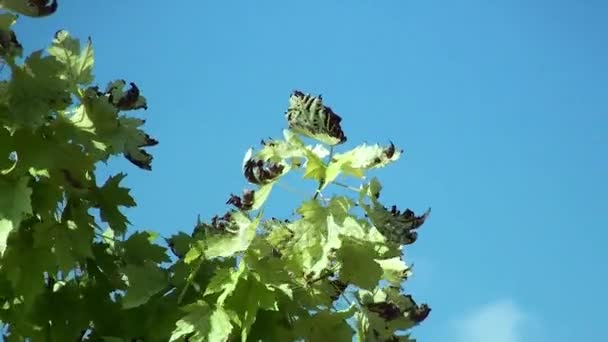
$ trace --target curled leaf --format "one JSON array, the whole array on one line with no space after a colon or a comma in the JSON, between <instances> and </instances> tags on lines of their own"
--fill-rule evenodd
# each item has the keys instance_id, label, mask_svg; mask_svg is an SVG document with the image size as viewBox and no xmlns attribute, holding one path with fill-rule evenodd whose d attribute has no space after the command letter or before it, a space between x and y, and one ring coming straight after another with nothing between
<instances>
[{"instance_id":1,"label":"curled leaf","mask_svg":"<svg viewBox=\"0 0 608 342\"><path fill-rule=\"evenodd\" d=\"M418 216L411 209L406 209L403 213L393 205L390 210L383 206L377 203L372 206L365 206L367 215L376 227L388 240L398 244L408 245L414 243L417 239L417 234L414 230L422 226L430 213L430 208L423 214Z\"/></svg>"},{"instance_id":2,"label":"curled leaf","mask_svg":"<svg viewBox=\"0 0 608 342\"><path fill-rule=\"evenodd\" d=\"M344 143L347 139L340 125L342 118L331 109L330 107L323 105L322 96L313 96L296 90L292 94L289 100L289 107L286 113L289 128L296 132L317 140L329 145L335 145Z\"/></svg>"},{"instance_id":3,"label":"curled leaf","mask_svg":"<svg viewBox=\"0 0 608 342\"><path fill-rule=\"evenodd\" d=\"M231 228L232 224L231 220L232 216L231 212L227 212L222 216L217 215L213 216L210 223L205 223L200 220L200 217L198 218L197 223L193 231L192 236L194 237L200 233L204 236L221 233L232 232Z\"/></svg>"},{"instance_id":4,"label":"curled leaf","mask_svg":"<svg viewBox=\"0 0 608 342\"><path fill-rule=\"evenodd\" d=\"M22 46L17 39L15 34L13 30L4 29L0 29L0 55L4 57L11 57L20 56L23 50Z\"/></svg>"},{"instance_id":5,"label":"curled leaf","mask_svg":"<svg viewBox=\"0 0 608 342\"><path fill-rule=\"evenodd\" d=\"M393 303L387 302L378 302L376 303L370 303L366 305L369 311L376 313L385 320L389 321L394 320L402 316L402 311L398 306Z\"/></svg>"},{"instance_id":6,"label":"curled leaf","mask_svg":"<svg viewBox=\"0 0 608 342\"><path fill-rule=\"evenodd\" d=\"M242 197L236 196L238 195L231 194L229 200L225 204L230 204L241 210L245 210L245 211L249 210L253 207L255 195L255 190L244 190Z\"/></svg>"},{"instance_id":7,"label":"curled leaf","mask_svg":"<svg viewBox=\"0 0 608 342\"><path fill-rule=\"evenodd\" d=\"M42 17L50 15L56 12L58 5L57 0L5 0L0 3L0 8L2 8L22 14L27 16L34 17Z\"/></svg>"},{"instance_id":8,"label":"curled leaf","mask_svg":"<svg viewBox=\"0 0 608 342\"><path fill-rule=\"evenodd\" d=\"M427 318L431 311L431 308L426 304L420 304L422 305L416 307L408 312L408 317L416 323L420 323Z\"/></svg>"},{"instance_id":9,"label":"curled leaf","mask_svg":"<svg viewBox=\"0 0 608 342\"><path fill-rule=\"evenodd\" d=\"M244 169L244 175L247 180L252 183L260 185L267 184L271 182L275 179L281 175L284 169L284 165L278 163L274 163L269 161L265 162L261 160L250 159L245 162Z\"/></svg>"},{"instance_id":10,"label":"curled leaf","mask_svg":"<svg viewBox=\"0 0 608 342\"><path fill-rule=\"evenodd\" d=\"M132 97L140 91L134 91L135 87L126 92L122 90L125 84L125 80L119 80L110 83L104 92L99 91L99 87L88 87L85 91L83 105L77 111L77 115L72 118L73 124L79 129L88 133L93 133L97 136L95 147L107 154L121 153L133 164L144 170L150 170L153 157L143 148L157 145L158 141L140 129L146 120L119 115L119 110L127 110L145 108L145 99L140 94L134 103ZM85 138L85 143L89 143Z\"/></svg>"},{"instance_id":11,"label":"curled leaf","mask_svg":"<svg viewBox=\"0 0 608 342\"><path fill-rule=\"evenodd\" d=\"M126 91L122 91L126 83L124 80L118 80L109 84L106 90L110 102L120 110L126 110L147 109L147 104L145 99L140 95L140 91L136 84L130 81L130 88Z\"/></svg>"},{"instance_id":12,"label":"curled leaf","mask_svg":"<svg viewBox=\"0 0 608 342\"><path fill-rule=\"evenodd\" d=\"M143 135L143 141L128 150L124 154L125 158L135 165L142 169L147 170L151 170L151 164L154 157L142 148L147 147L154 146L158 144L158 140L151 137L145 132Z\"/></svg>"}]
</instances>

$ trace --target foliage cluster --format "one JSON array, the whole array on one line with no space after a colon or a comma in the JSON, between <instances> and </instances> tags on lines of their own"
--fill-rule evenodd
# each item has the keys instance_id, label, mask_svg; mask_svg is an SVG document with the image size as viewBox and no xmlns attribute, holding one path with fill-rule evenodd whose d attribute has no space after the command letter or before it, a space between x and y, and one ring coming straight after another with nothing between
<instances>
[{"instance_id":1,"label":"foliage cluster","mask_svg":"<svg viewBox=\"0 0 608 342\"><path fill-rule=\"evenodd\" d=\"M127 189L120 185L126 174L118 173L101 182L96 179L96 165L120 154L141 169L151 170L152 156L145 150L158 142L142 130L144 121L128 113L148 107L136 84L117 79L103 89L93 83L93 50L91 39L82 45L65 31L58 31L48 49L33 52L23 60L23 50L12 28L17 16L7 12L0 15L0 57L10 71L10 77L0 82L0 320L5 341L259 341L327 340L350 341L355 334L360 341L412 341L405 332L426 318L430 311L428 305L419 305L400 288L411 272L402 259L402 246L413 243L428 213L418 216L408 209L386 208L379 201L381 186L377 178L365 179L368 170L383 167L397 160L402 154L395 146L362 145L343 153L334 153L334 148L346 141L339 116L323 103L322 98L297 91L291 95L282 139L266 140L258 151L248 150L243 163L243 174L253 187L227 199L233 209L204 223L199 220L191 233L180 232L156 244L157 234L147 231L127 232L129 222L120 209L137 205ZM317 191L297 208L299 219L292 221L263 217L264 204L276 183L289 172L301 172L303 177L318 184ZM38 16L51 13L57 2L31 1L22 9L23 1L3 1L3 7L28 15ZM355 197L329 193L331 187L342 186L354 192ZM337 181L338 177L354 179L360 186L347 185Z\"/></svg>"}]
</instances>

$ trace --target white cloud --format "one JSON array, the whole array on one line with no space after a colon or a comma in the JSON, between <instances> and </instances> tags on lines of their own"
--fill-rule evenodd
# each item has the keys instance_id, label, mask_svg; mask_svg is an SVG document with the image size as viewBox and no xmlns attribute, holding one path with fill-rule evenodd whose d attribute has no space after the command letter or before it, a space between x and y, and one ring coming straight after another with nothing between
<instances>
[{"instance_id":1,"label":"white cloud","mask_svg":"<svg viewBox=\"0 0 608 342\"><path fill-rule=\"evenodd\" d=\"M489 303L471 312L463 318L455 322L458 337L457 341L468 342L522 342L526 339L523 331L529 320L529 315L511 300L506 299Z\"/></svg>"}]
</instances>

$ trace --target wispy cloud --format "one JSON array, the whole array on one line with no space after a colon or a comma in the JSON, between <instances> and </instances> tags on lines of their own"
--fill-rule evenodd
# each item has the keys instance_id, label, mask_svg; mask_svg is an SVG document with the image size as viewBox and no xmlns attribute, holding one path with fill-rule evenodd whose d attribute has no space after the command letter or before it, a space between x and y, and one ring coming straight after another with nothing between
<instances>
[{"instance_id":1,"label":"wispy cloud","mask_svg":"<svg viewBox=\"0 0 608 342\"><path fill-rule=\"evenodd\" d=\"M503 299L484 305L469 313L463 318L455 322L457 331L458 341L467 342L523 342L525 339L525 333L524 329L530 317L523 309L518 306L511 300L507 299Z\"/></svg>"}]
</instances>

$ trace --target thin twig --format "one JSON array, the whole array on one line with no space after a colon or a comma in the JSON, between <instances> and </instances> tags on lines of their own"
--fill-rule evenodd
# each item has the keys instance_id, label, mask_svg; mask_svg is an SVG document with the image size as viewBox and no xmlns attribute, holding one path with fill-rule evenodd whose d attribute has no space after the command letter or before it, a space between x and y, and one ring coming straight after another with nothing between
<instances>
[{"instance_id":1,"label":"thin twig","mask_svg":"<svg viewBox=\"0 0 608 342\"><path fill-rule=\"evenodd\" d=\"M186 284L180 293L178 297L178 305L180 305L189 287L194 280L194 277L198 272L203 262L203 258L201 257L198 262L195 268L188 278Z\"/></svg>"},{"instance_id":2,"label":"thin twig","mask_svg":"<svg viewBox=\"0 0 608 342\"><path fill-rule=\"evenodd\" d=\"M303 192L291 187L283 182L278 182L275 184L280 187L289 192L305 197L307 197L307 195Z\"/></svg>"},{"instance_id":3,"label":"thin twig","mask_svg":"<svg viewBox=\"0 0 608 342\"><path fill-rule=\"evenodd\" d=\"M345 188L358 193L361 192L359 191L361 190L356 188L343 183L335 181L332 181L332 184Z\"/></svg>"}]
</instances>

